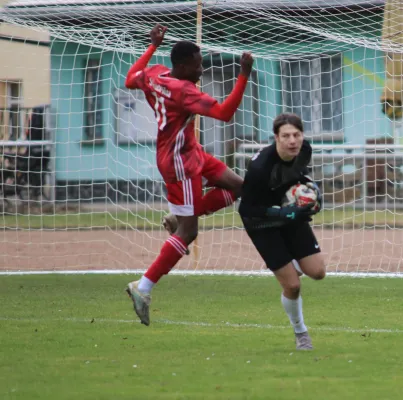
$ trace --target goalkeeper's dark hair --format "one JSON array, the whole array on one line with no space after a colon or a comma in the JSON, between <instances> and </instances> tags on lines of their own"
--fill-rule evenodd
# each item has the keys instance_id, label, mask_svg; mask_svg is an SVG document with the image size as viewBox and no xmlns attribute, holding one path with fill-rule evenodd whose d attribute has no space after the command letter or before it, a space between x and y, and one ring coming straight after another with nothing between
<instances>
[{"instance_id":1,"label":"goalkeeper's dark hair","mask_svg":"<svg viewBox=\"0 0 403 400\"><path fill-rule=\"evenodd\" d=\"M181 64L185 64L188 60L193 58L194 54L199 53L201 48L192 42L188 41L178 41L173 47L171 51L171 58L172 66L180 65Z\"/></svg>"},{"instance_id":2,"label":"goalkeeper's dark hair","mask_svg":"<svg viewBox=\"0 0 403 400\"><path fill-rule=\"evenodd\" d=\"M281 114L280 114L274 119L273 124L273 131L276 135L279 133L281 126L288 124L292 125L296 128L302 132L303 132L303 124L301 119L298 115L291 113L283 113Z\"/></svg>"}]
</instances>

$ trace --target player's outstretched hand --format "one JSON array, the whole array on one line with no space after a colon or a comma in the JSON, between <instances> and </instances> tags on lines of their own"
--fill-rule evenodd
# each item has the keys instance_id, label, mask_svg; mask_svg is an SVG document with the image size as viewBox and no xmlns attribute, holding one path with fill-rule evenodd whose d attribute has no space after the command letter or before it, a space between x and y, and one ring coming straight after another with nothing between
<instances>
[{"instance_id":1,"label":"player's outstretched hand","mask_svg":"<svg viewBox=\"0 0 403 400\"><path fill-rule=\"evenodd\" d=\"M154 46L159 47L163 41L166 30L167 32L167 27L163 26L159 24L156 24L150 33L151 41Z\"/></svg>"},{"instance_id":2,"label":"player's outstretched hand","mask_svg":"<svg viewBox=\"0 0 403 400\"><path fill-rule=\"evenodd\" d=\"M250 73L251 73L254 60L251 53L249 52L244 52L241 57L240 63L241 67L241 73L247 77L249 77Z\"/></svg>"}]
</instances>

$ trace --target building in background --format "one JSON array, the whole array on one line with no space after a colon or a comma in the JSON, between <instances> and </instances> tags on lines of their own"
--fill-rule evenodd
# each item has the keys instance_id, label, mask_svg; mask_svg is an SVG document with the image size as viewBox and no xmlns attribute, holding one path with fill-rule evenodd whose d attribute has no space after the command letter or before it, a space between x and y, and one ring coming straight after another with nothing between
<instances>
[{"instance_id":1,"label":"building in background","mask_svg":"<svg viewBox=\"0 0 403 400\"><path fill-rule=\"evenodd\" d=\"M18 138L23 139L26 135L33 108L37 106L36 111L46 109L50 102L50 55L49 34L5 23L0 21L0 52L1 56L0 71L0 140L14 140ZM0 0L0 8L6 5L8 1Z\"/></svg>"},{"instance_id":2,"label":"building in background","mask_svg":"<svg viewBox=\"0 0 403 400\"><path fill-rule=\"evenodd\" d=\"M250 11L231 14L231 7L240 2L228 1L222 11L219 3L214 13L207 14L203 22L203 39L211 46L232 49L237 45L257 52L268 51L274 56L257 58L254 73L239 111L229 125L203 118L201 128L201 141L206 150L230 164L240 142L267 142L271 134L271 124L276 115L283 111L297 112L303 118L307 137L316 144L364 144L371 138L392 136L390 120L383 112L379 101L385 82L384 53L377 48L362 45L363 40L354 42L354 37L365 38L366 33L380 39L385 1L366 1L367 7L358 7L354 1L304 1L304 9L299 9L295 1L274 2L267 0L258 3L277 8L279 22L250 15ZM56 118L55 123L57 199L82 201L107 200L114 202L139 201L154 201L162 198L162 183L155 161L155 147L156 131L153 112L145 103L140 92L128 92L124 87L125 76L135 58L121 42L136 35L135 26L142 21L147 27L154 12L158 21L168 23L174 37L181 37L182 32L194 32L194 15L182 20L179 12L187 9L186 2L173 2L154 1L144 18L144 8L148 3L140 1L70 1L66 6L55 0L20 0L8 8L7 14L28 23L52 27L61 35L51 40L51 106ZM204 60L203 90L220 100L231 90L239 69L239 57L233 52L223 53L209 53ZM353 38L351 43L320 37L312 30L290 29L280 21L293 17L309 22L311 17L320 28L335 27L335 38L338 31ZM133 31L125 38L113 35L103 42L102 28L106 20L119 30L133 20ZM150 62L169 64L169 58L156 55ZM24 46L30 54L34 46ZM232 24L226 17L232 15ZM302 52L298 58L296 48Z\"/></svg>"}]
</instances>

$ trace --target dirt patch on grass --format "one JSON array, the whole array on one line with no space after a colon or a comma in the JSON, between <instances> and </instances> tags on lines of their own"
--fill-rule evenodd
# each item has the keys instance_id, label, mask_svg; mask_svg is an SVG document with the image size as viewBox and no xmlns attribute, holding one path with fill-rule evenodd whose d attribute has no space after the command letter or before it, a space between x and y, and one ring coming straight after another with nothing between
<instances>
[{"instance_id":1,"label":"dirt patch on grass","mask_svg":"<svg viewBox=\"0 0 403 400\"><path fill-rule=\"evenodd\" d=\"M19 231L5 230L0 233L0 271L53 270L96 270L101 269L144 270L153 262L167 236L166 232L155 230L142 231L126 230L69 230L63 231L31 230ZM339 229L315 229L316 234L327 263L329 271L396 272L400 272L403 255L403 229L357 229L353 230ZM196 245L191 246L191 255L184 257L176 268L184 270L221 270L258 271L266 268L244 231L238 228L225 230L207 230L200 233Z\"/></svg>"}]
</instances>

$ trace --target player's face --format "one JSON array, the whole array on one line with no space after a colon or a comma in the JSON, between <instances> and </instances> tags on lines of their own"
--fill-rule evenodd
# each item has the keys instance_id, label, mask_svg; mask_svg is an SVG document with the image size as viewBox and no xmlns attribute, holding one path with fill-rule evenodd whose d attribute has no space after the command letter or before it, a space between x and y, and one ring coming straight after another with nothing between
<instances>
[{"instance_id":1,"label":"player's face","mask_svg":"<svg viewBox=\"0 0 403 400\"><path fill-rule=\"evenodd\" d=\"M189 60L185 66L184 65L185 71L185 79L186 79L194 83L198 82L203 72L202 63L202 56L200 52L198 53L194 53L193 58Z\"/></svg>"},{"instance_id":2,"label":"player's face","mask_svg":"<svg viewBox=\"0 0 403 400\"><path fill-rule=\"evenodd\" d=\"M282 159L286 160L290 160L297 156L301 150L303 139L303 133L293 125L289 124L286 124L281 126L277 135L275 135L276 147L278 153Z\"/></svg>"}]
</instances>

